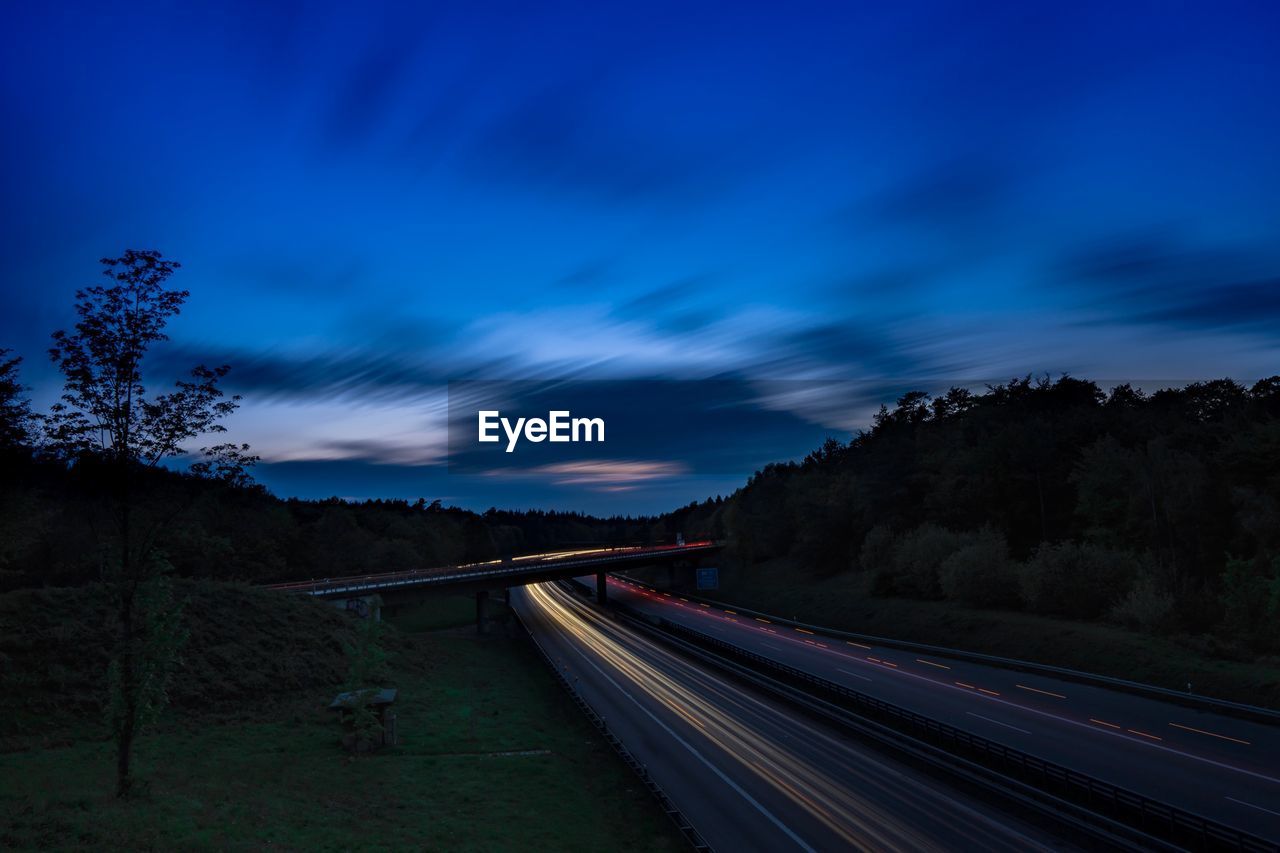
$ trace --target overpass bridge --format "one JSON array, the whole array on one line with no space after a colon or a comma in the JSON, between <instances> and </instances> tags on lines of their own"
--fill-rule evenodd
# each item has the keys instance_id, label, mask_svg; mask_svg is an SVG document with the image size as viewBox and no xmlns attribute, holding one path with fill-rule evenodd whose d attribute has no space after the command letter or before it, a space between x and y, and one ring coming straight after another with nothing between
<instances>
[{"instance_id":1,"label":"overpass bridge","mask_svg":"<svg viewBox=\"0 0 1280 853\"><path fill-rule=\"evenodd\" d=\"M477 629L484 631L489 593L493 590L590 574L595 574L597 599L602 603L607 599L607 573L618 569L669 564L672 568L695 567L701 560L722 551L723 541L704 540L672 545L602 548L561 551L443 567L272 584L269 589L330 600L349 609L367 606L376 595L386 604L416 600L433 593L476 594Z\"/></svg>"}]
</instances>

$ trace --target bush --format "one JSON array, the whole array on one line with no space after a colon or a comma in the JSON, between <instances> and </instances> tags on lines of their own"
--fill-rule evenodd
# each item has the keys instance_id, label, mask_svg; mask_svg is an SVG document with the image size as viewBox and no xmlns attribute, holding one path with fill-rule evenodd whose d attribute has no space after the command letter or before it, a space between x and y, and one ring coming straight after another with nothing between
<instances>
[{"instance_id":1,"label":"bush","mask_svg":"<svg viewBox=\"0 0 1280 853\"><path fill-rule=\"evenodd\" d=\"M1258 652L1280 649L1280 557L1275 557L1267 564L1260 560L1228 559L1223 577L1223 588L1220 598L1224 613L1224 625L1230 637L1247 645Z\"/></svg>"},{"instance_id":2,"label":"bush","mask_svg":"<svg viewBox=\"0 0 1280 853\"><path fill-rule=\"evenodd\" d=\"M1087 619L1095 619L1103 615L1129 591L1140 559L1131 554L1088 543L1064 542L1042 545L1035 553L1021 575L1021 588L1023 600L1028 609L1040 613Z\"/></svg>"},{"instance_id":3,"label":"bush","mask_svg":"<svg viewBox=\"0 0 1280 853\"><path fill-rule=\"evenodd\" d=\"M877 526L868 532L862 543L855 568L865 571L873 571L882 572L891 568L893 564L896 538L891 530L884 526Z\"/></svg>"},{"instance_id":4,"label":"bush","mask_svg":"<svg viewBox=\"0 0 1280 853\"><path fill-rule=\"evenodd\" d=\"M1151 632L1161 632L1170 630L1174 627L1176 603L1175 596L1162 586L1151 572L1145 571L1138 576L1127 594L1111 610L1111 618L1121 624Z\"/></svg>"},{"instance_id":5,"label":"bush","mask_svg":"<svg viewBox=\"0 0 1280 853\"><path fill-rule=\"evenodd\" d=\"M979 607L1016 607L1020 601L1019 580L1014 566L1009 559L1007 544L1003 534L990 528L984 528L976 533L962 534L960 547L942 561L939 571L939 582L943 596Z\"/></svg>"},{"instance_id":6,"label":"bush","mask_svg":"<svg viewBox=\"0 0 1280 853\"><path fill-rule=\"evenodd\" d=\"M895 571L895 552L899 538L886 526L877 526L868 533L864 540L858 556L858 564L861 570L871 574L871 592L876 595L893 595L897 592L894 580Z\"/></svg>"},{"instance_id":7,"label":"bush","mask_svg":"<svg viewBox=\"0 0 1280 853\"><path fill-rule=\"evenodd\" d=\"M960 537L951 531L933 524L924 524L902 537L898 543L894 555L894 590L900 594L924 598L941 598L942 592L939 581L939 574L943 562L957 550L961 543Z\"/></svg>"}]
</instances>

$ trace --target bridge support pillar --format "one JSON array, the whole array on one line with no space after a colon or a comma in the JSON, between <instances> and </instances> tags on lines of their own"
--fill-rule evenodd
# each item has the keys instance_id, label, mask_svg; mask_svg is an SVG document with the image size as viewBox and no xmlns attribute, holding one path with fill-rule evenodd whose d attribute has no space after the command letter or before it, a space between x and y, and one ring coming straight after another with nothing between
<instances>
[{"instance_id":1,"label":"bridge support pillar","mask_svg":"<svg viewBox=\"0 0 1280 853\"><path fill-rule=\"evenodd\" d=\"M481 635L486 634L487 628L489 594L487 590L482 590L476 593L476 621L477 633Z\"/></svg>"},{"instance_id":2,"label":"bridge support pillar","mask_svg":"<svg viewBox=\"0 0 1280 853\"><path fill-rule=\"evenodd\" d=\"M607 573L599 571L596 575L596 595L598 604L603 605L607 603Z\"/></svg>"}]
</instances>

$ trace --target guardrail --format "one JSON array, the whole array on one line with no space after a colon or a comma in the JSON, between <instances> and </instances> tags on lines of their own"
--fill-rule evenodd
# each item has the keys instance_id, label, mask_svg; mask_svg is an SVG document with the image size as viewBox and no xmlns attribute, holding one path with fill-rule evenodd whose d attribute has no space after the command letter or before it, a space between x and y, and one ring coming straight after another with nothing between
<instances>
[{"instance_id":1,"label":"guardrail","mask_svg":"<svg viewBox=\"0 0 1280 853\"><path fill-rule=\"evenodd\" d=\"M582 696L524 623L516 611L512 610L514 617L560 684L615 751L640 779L694 850L710 853L712 849L649 773L647 769L608 728L605 719L598 714Z\"/></svg>"},{"instance_id":2,"label":"guardrail","mask_svg":"<svg viewBox=\"0 0 1280 853\"><path fill-rule=\"evenodd\" d=\"M1280 723L1280 710L1220 699L1068 668L909 641L845 631L795 620L741 606L682 592L690 600L732 610L755 617L764 617L777 624L803 628L821 635L891 648L895 648L1020 671L1044 675L1168 701L1190 707L1214 711L1244 719L1271 724ZM654 588L635 578L623 575L630 581Z\"/></svg>"},{"instance_id":3,"label":"guardrail","mask_svg":"<svg viewBox=\"0 0 1280 853\"><path fill-rule=\"evenodd\" d=\"M1221 849L1261 853L1280 851L1280 845L1178 807L1170 805L966 731L740 647L661 617L662 630L681 636L782 676L788 681L805 685L832 697L858 716L885 724L908 735L1007 775L1047 792L1171 842L1194 849Z\"/></svg>"},{"instance_id":4,"label":"guardrail","mask_svg":"<svg viewBox=\"0 0 1280 853\"><path fill-rule=\"evenodd\" d=\"M622 563L642 563L652 558L700 553L720 549L723 544L715 542L698 542L680 546L661 546L639 549L622 549L597 556L538 561L535 555L508 563L479 563L460 566L305 581L266 585L268 589L279 591L316 596L369 593L387 589L421 586L444 585L476 579L514 577L539 573ZM495 567L487 569L479 568L488 565Z\"/></svg>"}]
</instances>

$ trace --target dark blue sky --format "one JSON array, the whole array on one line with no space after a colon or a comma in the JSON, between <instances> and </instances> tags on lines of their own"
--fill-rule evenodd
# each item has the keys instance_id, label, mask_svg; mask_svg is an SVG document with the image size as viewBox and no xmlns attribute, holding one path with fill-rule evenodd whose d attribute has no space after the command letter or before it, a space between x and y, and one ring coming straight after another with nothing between
<instances>
[{"instance_id":1,"label":"dark blue sky","mask_svg":"<svg viewBox=\"0 0 1280 853\"><path fill-rule=\"evenodd\" d=\"M4 279L0 342L27 356L26 379L43 405L57 390L43 355L49 331L70 324L73 289L95 281L97 257L152 246L185 264L176 282L193 293L161 363L228 362L245 405L228 426L265 455L261 478L280 494L439 497L473 506L542 504L598 511L656 510L735 487L751 471L693 479L668 476L697 460L624 458L607 490L576 482L448 477L442 470L445 380L514 377L812 379L988 378L1043 371L1104 379L1268 376L1280 369L1280 10L1275 3L600 4L327 5L312 3L25 4L8 7L2 45ZM796 431L760 462L803 454L818 431L844 435L866 419L866 407L796 404Z\"/></svg>"}]
</instances>

